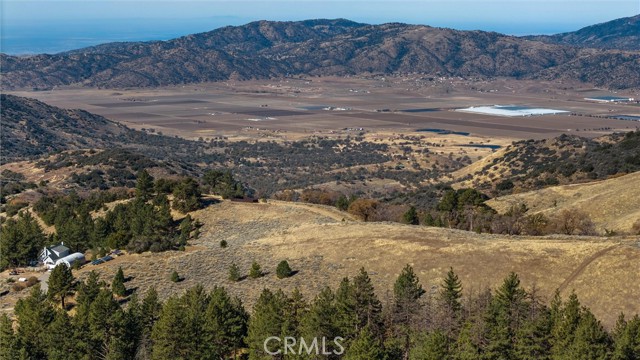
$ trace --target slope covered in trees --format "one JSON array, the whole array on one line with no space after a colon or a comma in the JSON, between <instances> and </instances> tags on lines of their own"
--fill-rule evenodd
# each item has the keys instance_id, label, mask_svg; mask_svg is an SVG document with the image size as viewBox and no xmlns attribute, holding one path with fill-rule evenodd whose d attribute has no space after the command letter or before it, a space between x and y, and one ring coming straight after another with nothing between
<instances>
[{"instance_id":1,"label":"slope covered in trees","mask_svg":"<svg viewBox=\"0 0 640 360\"><path fill-rule=\"evenodd\" d=\"M524 289L516 273L511 273L497 289L472 294L463 291L464 286L451 268L440 287L427 294L411 268L408 264L396 280L392 298L383 306L371 283L368 273L363 268L354 278L345 278L336 289L325 288L312 299L306 299L296 290L289 294L264 288L250 316L238 298L232 298L224 288L217 287L209 292L198 285L161 303L154 289L141 296L132 296L125 308L97 274L92 272L84 282L74 282L67 290L76 294L75 312L72 316L64 305L60 308L58 298L47 298L36 285L28 297L19 301L15 309L15 328L7 315L0 316L0 356L4 359L35 358L40 359L97 358L206 359L236 358L241 353L249 359L272 359L272 354L279 353L277 358L367 359L637 359L640 354L640 317L620 315L614 329L607 331L587 308L583 307L575 293L563 300L557 294L548 305L532 290Z\"/></svg>"},{"instance_id":2,"label":"slope covered in trees","mask_svg":"<svg viewBox=\"0 0 640 360\"><path fill-rule=\"evenodd\" d=\"M537 189L549 186L605 179L612 176L640 171L640 130L624 133L616 133L593 139L570 135L563 135L551 139L518 141L502 150L499 155L492 157L490 161L483 161L481 169L475 164L469 165L470 171L463 169L457 174L468 173L460 179L463 186L469 186L496 194L509 194L515 191Z\"/></svg>"}]
</instances>

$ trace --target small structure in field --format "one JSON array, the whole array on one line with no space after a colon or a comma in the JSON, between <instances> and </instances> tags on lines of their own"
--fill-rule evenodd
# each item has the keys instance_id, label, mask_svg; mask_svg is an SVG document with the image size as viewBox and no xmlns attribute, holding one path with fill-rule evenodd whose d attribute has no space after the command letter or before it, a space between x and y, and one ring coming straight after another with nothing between
<instances>
[{"instance_id":1,"label":"small structure in field","mask_svg":"<svg viewBox=\"0 0 640 360\"><path fill-rule=\"evenodd\" d=\"M589 97L585 98L585 100L598 102L603 103L607 103L628 102L632 102L636 99L630 97L608 96L597 96L593 97Z\"/></svg>"},{"instance_id":2,"label":"small structure in field","mask_svg":"<svg viewBox=\"0 0 640 360\"><path fill-rule=\"evenodd\" d=\"M494 105L490 106L484 106L472 107L460 109L456 109L456 111L488 115L511 117L531 116L550 115L562 114L569 113L569 111L544 108L538 108L516 105Z\"/></svg>"}]
</instances>

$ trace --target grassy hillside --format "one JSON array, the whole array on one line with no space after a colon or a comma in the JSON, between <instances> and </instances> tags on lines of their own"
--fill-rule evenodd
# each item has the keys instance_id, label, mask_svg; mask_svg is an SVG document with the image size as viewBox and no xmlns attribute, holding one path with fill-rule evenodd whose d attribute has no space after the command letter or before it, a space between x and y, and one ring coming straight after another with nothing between
<instances>
[{"instance_id":1,"label":"grassy hillside","mask_svg":"<svg viewBox=\"0 0 640 360\"><path fill-rule=\"evenodd\" d=\"M251 307L263 288L290 290L297 286L310 298L327 285L335 287L344 276L353 276L361 266L367 268L382 299L405 264L412 264L427 291L438 285L451 265L459 275L467 293L476 292L487 286L496 287L510 271L517 271L526 287L536 286L547 299L558 286L566 296L574 288L585 305L589 306L610 327L619 312L638 313L640 308L636 300L640 295L640 287L629 286L640 269L640 245L632 239L618 238L613 239L558 237L541 238L482 235L454 230L387 223L364 223L350 220L349 216L332 209L319 206L279 202L264 204L222 202L191 214L204 223L200 237L185 252L175 251L122 256L106 264L85 267L77 273L81 278L91 270L97 270L109 281L120 265L132 279L126 286L144 292L153 285L164 298L201 282L207 289L221 284L237 295L247 294L243 300ZM254 259L269 273L264 278L244 280L236 283L228 280L228 269L232 263L238 264L243 274L247 274ZM279 280L275 274L276 264L286 258L297 274L290 278ZM186 280L174 284L169 278L174 269ZM221 249L219 242L226 239L229 246Z\"/></svg>"},{"instance_id":2,"label":"grassy hillside","mask_svg":"<svg viewBox=\"0 0 640 360\"><path fill-rule=\"evenodd\" d=\"M577 184L551 187L539 190L495 198L486 203L501 213L507 212L512 205L523 203L530 209L528 213L542 213L551 218L563 210L580 210L586 213L594 222L599 232L604 232L604 229L628 232L636 221L640 221L640 171L631 174L606 180L582 184Z\"/></svg>"}]
</instances>

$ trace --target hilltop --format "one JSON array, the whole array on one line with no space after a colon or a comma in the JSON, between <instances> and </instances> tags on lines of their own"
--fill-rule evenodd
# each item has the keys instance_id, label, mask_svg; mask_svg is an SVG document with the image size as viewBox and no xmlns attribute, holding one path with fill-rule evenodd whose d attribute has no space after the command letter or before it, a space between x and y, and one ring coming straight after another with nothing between
<instances>
[{"instance_id":1,"label":"hilltop","mask_svg":"<svg viewBox=\"0 0 640 360\"><path fill-rule=\"evenodd\" d=\"M635 51L640 50L640 15L634 15L636 16L617 19L599 24L589 26L576 31L546 36L529 36L528 39L549 43L585 47L609 49L631 50Z\"/></svg>"},{"instance_id":2,"label":"hilltop","mask_svg":"<svg viewBox=\"0 0 640 360\"><path fill-rule=\"evenodd\" d=\"M483 31L463 31L397 23L370 25L340 19L291 22L259 21L236 27L228 27L166 41L107 44L53 55L46 54L24 57L1 55L3 80L2 87L8 89L49 89L56 86L73 85L112 88L161 86L210 81L259 79L290 76L350 75L379 73L388 74L422 73L433 76L537 78L552 79L564 78L570 72L572 79L612 88L635 88L640 81L640 76L636 70L640 65L640 54L636 52L604 51L548 43Z\"/></svg>"}]
</instances>

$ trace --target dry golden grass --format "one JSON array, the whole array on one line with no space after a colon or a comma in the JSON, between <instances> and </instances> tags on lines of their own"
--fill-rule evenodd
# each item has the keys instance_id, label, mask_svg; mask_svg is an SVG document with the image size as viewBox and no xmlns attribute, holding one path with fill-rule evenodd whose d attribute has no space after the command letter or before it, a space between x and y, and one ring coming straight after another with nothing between
<instances>
[{"instance_id":1,"label":"dry golden grass","mask_svg":"<svg viewBox=\"0 0 640 360\"><path fill-rule=\"evenodd\" d=\"M578 209L584 211L594 222L598 231L604 232L604 229L629 232L634 222L640 220L640 172L630 174L606 180L582 184L577 184L551 187L535 191L506 196L490 200L486 203L499 212L505 212L512 204L525 203L529 208L531 213L543 213L550 217L565 209Z\"/></svg>"},{"instance_id":2,"label":"dry golden grass","mask_svg":"<svg viewBox=\"0 0 640 360\"><path fill-rule=\"evenodd\" d=\"M561 287L564 296L574 288L581 300L608 326L612 326L618 313L640 313L640 245L635 237L598 238L553 236L544 238L500 236L392 223L364 223L354 220L347 214L330 207L283 202L255 203L237 203L225 201L190 214L204 223L200 237L184 250L161 253L129 254L97 266L88 265L73 274L82 280L91 269L99 272L105 281L110 282L118 267L122 266L126 277L131 277L126 286L141 293L154 286L162 298L180 293L197 284L210 288L223 285L233 294L240 296L250 308L263 288L291 290L297 287L310 299L325 286L336 287L343 277L356 275L361 266L369 271L380 298L385 299L402 267L407 263L413 266L426 290L435 291L449 267L453 267L460 277L467 292L477 291L487 286L495 288L510 271L519 273L525 288L536 287L543 296L549 298L555 289ZM235 262L246 275L254 259L268 272L264 277L233 282L227 279L229 266ZM276 264L286 258L298 274L286 279L277 279L275 272ZM178 272L185 280L174 284L169 278L173 269ZM226 240L229 246L225 249L219 246L220 240ZM5 303L5 311L12 307Z\"/></svg>"}]
</instances>

